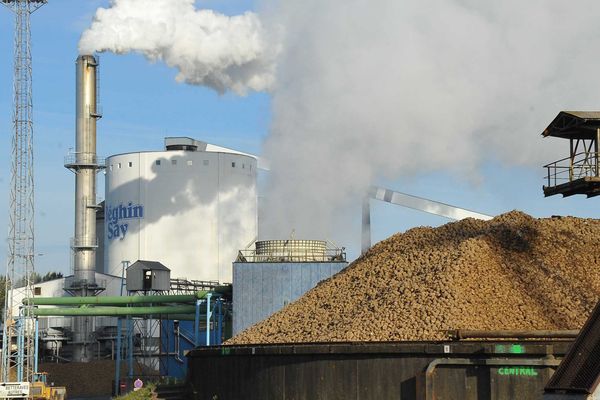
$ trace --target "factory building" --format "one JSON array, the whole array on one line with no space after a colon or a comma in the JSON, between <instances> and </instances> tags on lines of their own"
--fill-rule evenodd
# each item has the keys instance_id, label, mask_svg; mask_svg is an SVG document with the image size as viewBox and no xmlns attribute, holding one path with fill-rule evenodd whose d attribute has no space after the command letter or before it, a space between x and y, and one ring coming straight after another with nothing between
<instances>
[{"instance_id":1,"label":"factory building","mask_svg":"<svg viewBox=\"0 0 600 400\"><path fill-rule=\"evenodd\" d=\"M133 262L139 259L158 261L170 267L172 276L208 281L231 282L231 263L235 258L238 250L255 240L257 233L256 157L189 138L172 137L165 139L165 150L119 154L106 158L106 185L103 228L104 260L104 273L121 275L123 261Z\"/></svg>"},{"instance_id":2,"label":"factory building","mask_svg":"<svg viewBox=\"0 0 600 400\"><path fill-rule=\"evenodd\" d=\"M288 304L296 300L319 283L345 268L347 263L344 249L329 245L326 241L316 240L268 240L256 242L254 249L240 251L237 259L233 264L233 335L270 316Z\"/></svg>"},{"instance_id":3,"label":"factory building","mask_svg":"<svg viewBox=\"0 0 600 400\"><path fill-rule=\"evenodd\" d=\"M73 358L73 346L66 346L73 343L73 317L38 317L41 344L40 353L48 360L56 361ZM106 338L105 332L116 328L116 318L110 317L80 317L88 329L85 330L93 334L89 342L94 342L92 358L106 356L114 350L113 344L115 338L113 333L110 340ZM34 284L34 295L38 297L63 297L71 295L64 289L71 287L76 275L70 275L62 278ZM122 281L121 277L108 275L96 272L93 277L98 286L105 289L97 297L103 297L113 295L119 295L121 291ZM22 304L24 293L17 289L13 296L15 313Z\"/></svg>"},{"instance_id":4,"label":"factory building","mask_svg":"<svg viewBox=\"0 0 600 400\"><path fill-rule=\"evenodd\" d=\"M24 298L11 291L15 316L21 308L31 306L38 321L40 362L60 363L110 359L115 361L115 383L120 386L120 362L127 358L128 378L132 378L134 361L152 376L184 377L186 372L185 352L197 346L219 344L222 340L271 315L347 265L344 250L318 240L258 240L257 168L268 169L265 161L255 156L186 137L166 137L164 149L157 151L141 151L112 155L104 160L96 155L96 122L101 116L98 105L98 59L90 55L82 55L76 61L76 148L65 159L65 165L75 176L75 227L71 245L72 255L71 276L34 285L34 297ZM98 205L96 177L101 170L105 177L105 200ZM11 341L17 345L19 338L12 336Z\"/></svg>"}]
</instances>

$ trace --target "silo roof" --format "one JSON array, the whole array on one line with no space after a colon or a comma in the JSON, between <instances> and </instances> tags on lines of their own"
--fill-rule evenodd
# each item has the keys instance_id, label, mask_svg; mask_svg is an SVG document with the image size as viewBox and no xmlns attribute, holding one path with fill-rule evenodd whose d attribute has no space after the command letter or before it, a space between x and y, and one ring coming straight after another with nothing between
<instances>
[{"instance_id":1,"label":"silo roof","mask_svg":"<svg viewBox=\"0 0 600 400\"><path fill-rule=\"evenodd\" d=\"M543 137L551 136L572 139L592 139L596 137L598 128L600 130L600 111L561 111L550 124L542 133Z\"/></svg>"}]
</instances>

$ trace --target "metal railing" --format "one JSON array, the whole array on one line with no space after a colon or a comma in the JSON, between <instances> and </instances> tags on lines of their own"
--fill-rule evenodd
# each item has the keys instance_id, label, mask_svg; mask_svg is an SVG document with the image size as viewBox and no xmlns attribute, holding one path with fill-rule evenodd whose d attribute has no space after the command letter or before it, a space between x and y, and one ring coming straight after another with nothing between
<instances>
[{"instance_id":1,"label":"metal railing","mask_svg":"<svg viewBox=\"0 0 600 400\"><path fill-rule=\"evenodd\" d=\"M64 166L76 166L80 165L93 166L105 166L105 157L99 157L94 153L81 153L70 153L65 156L64 161Z\"/></svg>"},{"instance_id":2,"label":"metal railing","mask_svg":"<svg viewBox=\"0 0 600 400\"><path fill-rule=\"evenodd\" d=\"M544 166L547 170L547 187L557 186L558 185L587 177L600 177L600 170L599 159L600 153L596 152L583 152L575 154L571 157L567 157Z\"/></svg>"},{"instance_id":3,"label":"metal railing","mask_svg":"<svg viewBox=\"0 0 600 400\"><path fill-rule=\"evenodd\" d=\"M89 283L87 280L83 279L84 280L78 279L73 275L64 278L65 282L64 287L67 288L75 287L79 287L83 285L88 285ZM102 288L106 288L107 286L107 281L106 279L103 279L99 280L95 280L93 286Z\"/></svg>"},{"instance_id":4,"label":"metal railing","mask_svg":"<svg viewBox=\"0 0 600 400\"><path fill-rule=\"evenodd\" d=\"M170 290L172 293L183 294L190 294L195 293L202 290L212 290L221 284L217 281L189 280L185 278L172 278L170 281Z\"/></svg>"},{"instance_id":5,"label":"metal railing","mask_svg":"<svg viewBox=\"0 0 600 400\"><path fill-rule=\"evenodd\" d=\"M328 248L317 254L311 251L304 253L296 249L294 252L290 252L286 254L282 253L274 254L262 254L253 249L239 250L236 262L293 262L331 262L346 261L346 254L344 248Z\"/></svg>"},{"instance_id":6,"label":"metal railing","mask_svg":"<svg viewBox=\"0 0 600 400\"><path fill-rule=\"evenodd\" d=\"M103 114L103 108L101 105L97 104L96 105L95 107L89 106L88 109L89 115L94 118L102 118Z\"/></svg>"}]
</instances>

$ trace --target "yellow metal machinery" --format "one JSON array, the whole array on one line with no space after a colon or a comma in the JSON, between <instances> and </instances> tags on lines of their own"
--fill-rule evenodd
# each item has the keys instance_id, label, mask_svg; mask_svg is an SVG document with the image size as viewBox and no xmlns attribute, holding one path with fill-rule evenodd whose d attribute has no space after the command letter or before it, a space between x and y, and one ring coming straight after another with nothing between
<instances>
[{"instance_id":1,"label":"yellow metal machinery","mask_svg":"<svg viewBox=\"0 0 600 400\"><path fill-rule=\"evenodd\" d=\"M31 383L30 388L30 399L35 400L66 400L66 387L57 387L48 385L47 380L47 373L38 373L36 382Z\"/></svg>"}]
</instances>

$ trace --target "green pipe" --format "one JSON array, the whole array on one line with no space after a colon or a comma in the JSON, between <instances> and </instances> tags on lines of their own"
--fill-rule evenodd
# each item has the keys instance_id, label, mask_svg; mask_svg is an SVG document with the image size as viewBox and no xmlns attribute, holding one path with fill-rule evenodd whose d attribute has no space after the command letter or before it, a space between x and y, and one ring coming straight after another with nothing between
<instances>
[{"instance_id":1,"label":"green pipe","mask_svg":"<svg viewBox=\"0 0 600 400\"><path fill-rule=\"evenodd\" d=\"M199 299L203 299L208 292L206 291L200 291L192 295L158 295L136 296L100 296L78 297L41 297L27 298L23 300L23 304L28 305L116 305L139 304L153 304L176 303L192 303Z\"/></svg>"},{"instance_id":2,"label":"green pipe","mask_svg":"<svg viewBox=\"0 0 600 400\"><path fill-rule=\"evenodd\" d=\"M190 305L178 305L176 306L161 306L139 307L111 307L107 306L95 307L80 307L66 308L62 307L50 308L34 308L32 313L36 316L122 316L164 315L173 314L194 314L197 307Z\"/></svg>"}]
</instances>

